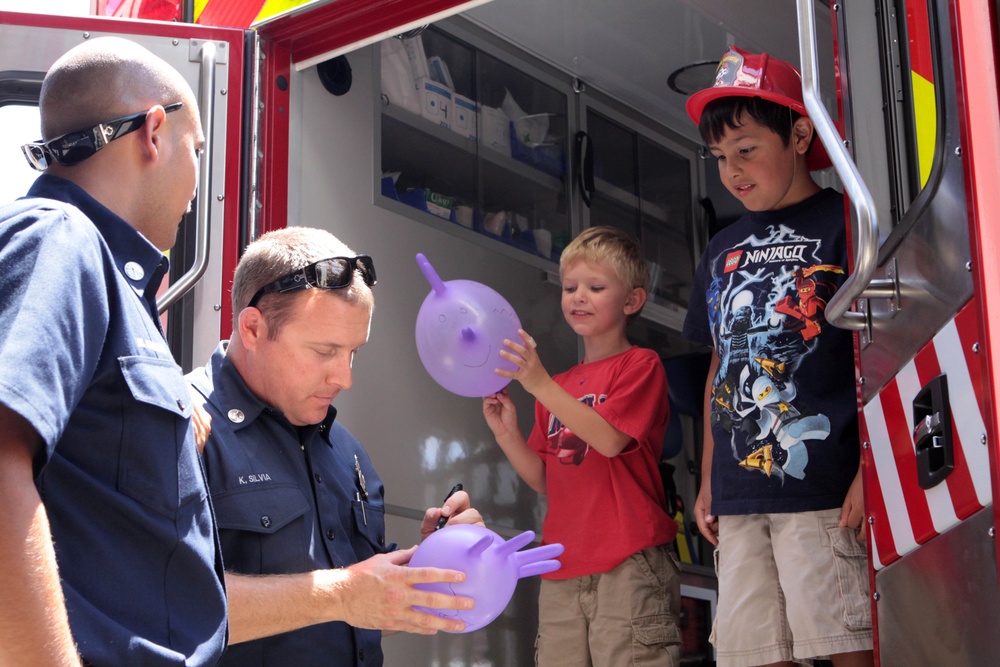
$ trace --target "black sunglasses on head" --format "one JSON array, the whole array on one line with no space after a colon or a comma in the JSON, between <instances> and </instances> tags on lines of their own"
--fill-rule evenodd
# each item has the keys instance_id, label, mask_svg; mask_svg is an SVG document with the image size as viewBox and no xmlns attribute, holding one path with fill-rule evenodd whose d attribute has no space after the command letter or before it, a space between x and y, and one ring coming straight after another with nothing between
<instances>
[{"instance_id":1,"label":"black sunglasses on head","mask_svg":"<svg viewBox=\"0 0 1000 667\"><path fill-rule=\"evenodd\" d=\"M112 141L137 130L145 123L149 110L99 124L91 128L70 132L46 142L41 140L22 145L22 152L32 168L38 171L44 171L52 162L65 166L73 166L89 158ZM164 111L168 113L181 108L184 103L178 102L163 106Z\"/></svg>"},{"instance_id":2,"label":"black sunglasses on head","mask_svg":"<svg viewBox=\"0 0 1000 667\"><path fill-rule=\"evenodd\" d=\"M365 284L370 287L376 284L376 274L372 258L367 255L358 255L354 257L336 257L320 260L293 272L261 288L253 295L247 307L254 307L264 295L274 292L285 292L313 287L327 289L340 289L351 285L355 269L359 271Z\"/></svg>"}]
</instances>

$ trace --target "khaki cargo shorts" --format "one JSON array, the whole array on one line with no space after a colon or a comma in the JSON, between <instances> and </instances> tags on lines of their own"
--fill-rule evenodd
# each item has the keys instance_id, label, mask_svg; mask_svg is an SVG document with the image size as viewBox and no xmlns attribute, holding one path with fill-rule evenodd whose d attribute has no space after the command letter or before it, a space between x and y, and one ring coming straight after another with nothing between
<instances>
[{"instance_id":1,"label":"khaki cargo shorts","mask_svg":"<svg viewBox=\"0 0 1000 667\"><path fill-rule=\"evenodd\" d=\"M711 639L716 648L718 667L744 667L872 649L871 613L866 548L857 542L851 529L839 529L840 508L813 512L719 516L719 546L715 552L715 565L719 580L719 596Z\"/></svg>"},{"instance_id":2,"label":"khaki cargo shorts","mask_svg":"<svg viewBox=\"0 0 1000 667\"><path fill-rule=\"evenodd\" d=\"M679 563L674 555L672 543L639 551L609 572L563 580L542 580L539 601L539 632L536 642L536 664L540 667L585 667L589 665L604 667L680 667L680 634L678 626L680 605Z\"/></svg>"}]
</instances>

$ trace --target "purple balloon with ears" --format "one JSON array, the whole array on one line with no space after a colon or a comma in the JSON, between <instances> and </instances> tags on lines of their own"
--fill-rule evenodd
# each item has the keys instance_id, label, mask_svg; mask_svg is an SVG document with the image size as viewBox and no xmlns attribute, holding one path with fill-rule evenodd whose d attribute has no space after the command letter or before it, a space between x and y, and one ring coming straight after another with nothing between
<instances>
[{"instance_id":1,"label":"purple balloon with ears","mask_svg":"<svg viewBox=\"0 0 1000 667\"><path fill-rule=\"evenodd\" d=\"M426 370L436 382L448 391L466 397L482 397L501 391L511 380L496 374L495 369L518 371L516 364L500 357L499 352L504 349L503 339L521 342L518 332L521 324L512 306L495 290L478 282L467 280L442 281L426 257L418 252L415 260L432 288L419 310L416 322L416 343L419 356Z\"/></svg>"},{"instance_id":2,"label":"purple balloon with ears","mask_svg":"<svg viewBox=\"0 0 1000 667\"><path fill-rule=\"evenodd\" d=\"M459 524L445 527L431 534L420 544L409 562L410 567L433 567L463 571L466 575L466 581L456 584L437 583L414 585L420 589L474 598L475 606L470 610L415 608L446 618L453 618L466 622L465 633L477 630L492 622L503 612L512 596L518 579L547 573L561 568L561 562L552 559L564 552L563 544L550 544L517 552L534 539L534 532L526 531L506 541L496 533L480 525Z\"/></svg>"}]
</instances>

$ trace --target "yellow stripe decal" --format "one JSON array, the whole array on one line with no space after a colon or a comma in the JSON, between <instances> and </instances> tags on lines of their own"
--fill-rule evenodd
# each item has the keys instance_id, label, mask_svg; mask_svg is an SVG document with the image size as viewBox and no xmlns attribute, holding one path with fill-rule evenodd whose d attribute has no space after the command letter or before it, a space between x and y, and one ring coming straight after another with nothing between
<instances>
[{"instance_id":1,"label":"yellow stripe decal","mask_svg":"<svg viewBox=\"0 0 1000 667\"><path fill-rule=\"evenodd\" d=\"M926 185L931 171L937 136L937 127L936 106L934 84L912 71L913 103L921 189Z\"/></svg>"}]
</instances>

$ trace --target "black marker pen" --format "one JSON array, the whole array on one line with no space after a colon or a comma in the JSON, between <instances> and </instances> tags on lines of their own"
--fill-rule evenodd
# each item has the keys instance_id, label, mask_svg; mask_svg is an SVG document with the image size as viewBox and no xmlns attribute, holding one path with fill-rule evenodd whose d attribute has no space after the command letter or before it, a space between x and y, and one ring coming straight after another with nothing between
<instances>
[{"instance_id":1,"label":"black marker pen","mask_svg":"<svg viewBox=\"0 0 1000 667\"><path fill-rule=\"evenodd\" d=\"M457 483L452 488L447 495L444 502L445 502L453 495L457 492L463 490L463 486L462 483ZM439 519L437 524L434 530L438 530L445 526L449 518L443 515Z\"/></svg>"}]
</instances>

